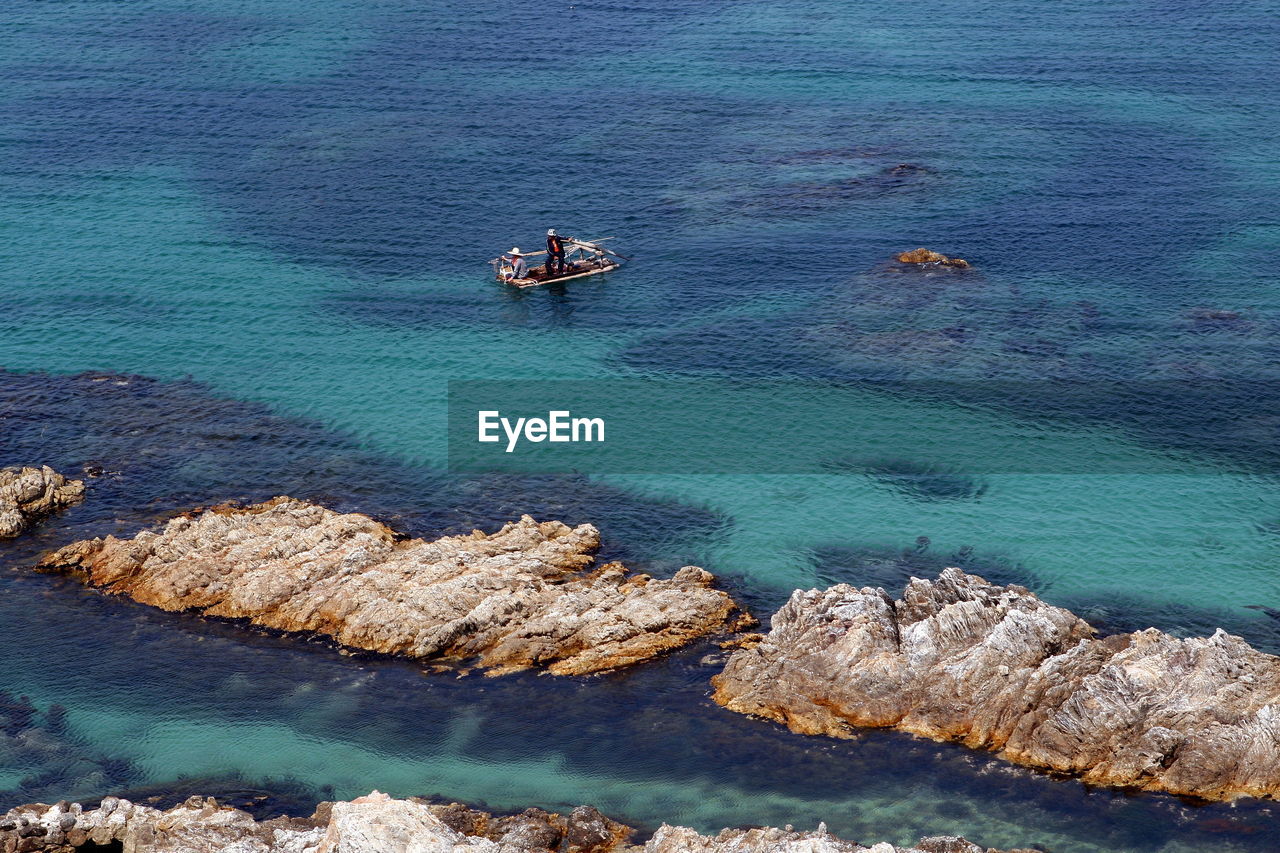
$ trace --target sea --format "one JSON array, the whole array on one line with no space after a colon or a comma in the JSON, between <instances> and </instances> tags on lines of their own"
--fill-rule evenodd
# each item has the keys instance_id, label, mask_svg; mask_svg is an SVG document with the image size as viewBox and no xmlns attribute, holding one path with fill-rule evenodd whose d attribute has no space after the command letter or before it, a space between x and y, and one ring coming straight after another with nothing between
<instances>
[{"instance_id":1,"label":"sea","mask_svg":"<svg viewBox=\"0 0 1280 853\"><path fill-rule=\"evenodd\" d=\"M1277 850L1280 816L1268 803L1207 804L1154 794L1102 790L1018 768L961 747L875 731L846 742L800 736L712 705L707 684L725 657L711 642L623 672L588 678L432 673L413 663L143 607L32 571L40 552L86 536L131 535L191 507L287 494L373 515L414 536L492 530L524 513L600 527L603 556L657 575L701 564L765 620L795 590L845 582L890 590L950 565L1030 589L1108 632L1155 627L1185 637L1225 629L1280 654L1280 101L1280 5L1274 0L1061 0L1052 4L1008 0L677 0L516 3L499 0L8 0L0 10L0 464L48 464L87 481L87 500L0 547L0 807L122 793L157 804L210 793L264 813L308 813L316 801L380 791L460 800L500 810L590 804L639 828L818 824L863 843L957 833L985 845L1073 853ZM769 431L785 431L794 406L842 424L844 399L902 427L979 423L1001 441L941 457L927 444L868 459L856 451L832 467L484 474L449 467L448 384L456 380L770 382L792 390L762 420ZM609 242L631 260L615 273L526 291L496 284L486 261L513 246L539 249L546 228ZM970 270L903 268L894 255L921 246L969 260ZM1038 465L1031 441L1060 449L1054 465Z\"/></svg>"}]
</instances>

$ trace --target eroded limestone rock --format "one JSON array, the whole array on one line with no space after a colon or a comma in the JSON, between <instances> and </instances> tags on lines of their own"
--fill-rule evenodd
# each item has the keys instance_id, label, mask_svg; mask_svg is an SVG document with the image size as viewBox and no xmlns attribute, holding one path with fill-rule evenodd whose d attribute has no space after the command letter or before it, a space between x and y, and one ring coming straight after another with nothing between
<instances>
[{"instance_id":1,"label":"eroded limestone rock","mask_svg":"<svg viewBox=\"0 0 1280 853\"><path fill-rule=\"evenodd\" d=\"M946 569L935 581L912 579L899 602L877 589L838 585L826 590L797 591L773 619L771 631L758 646L737 650L714 682L716 701L732 710L776 720L801 733L848 736L855 727L890 727L937 739L957 740L1026 765L1080 776L1090 783L1158 790L1213 799L1280 796L1280 659L1254 650L1241 639L1219 631L1209 638L1178 639L1154 629L1097 639L1087 623L1066 610L1046 604L1021 586L999 587L956 569Z\"/></svg>"},{"instance_id":2,"label":"eroded limestone rock","mask_svg":"<svg viewBox=\"0 0 1280 853\"><path fill-rule=\"evenodd\" d=\"M34 523L48 515L83 500L84 486L83 481L69 480L48 466L36 467L12 467L0 468L0 539L16 537Z\"/></svg>"},{"instance_id":3,"label":"eroded limestone rock","mask_svg":"<svg viewBox=\"0 0 1280 853\"><path fill-rule=\"evenodd\" d=\"M143 532L128 541L111 537L75 543L46 557L42 569L70 573L95 587L170 611L191 610L218 617L243 618L269 628L326 635L347 646L420 659L478 659L480 665L496 673L538 666L560 675L591 673L629 665L748 621L727 594L714 588L714 576L698 567L685 567L668 580L631 573L619 563L593 566L600 533L589 524L571 528L557 521L539 523L527 516L491 534L404 540L384 525L362 514L344 514L286 497L247 507L222 506L175 518L160 532Z\"/></svg>"},{"instance_id":4,"label":"eroded limestone rock","mask_svg":"<svg viewBox=\"0 0 1280 853\"><path fill-rule=\"evenodd\" d=\"M746 829L727 829L714 836L702 836L692 829L663 825L645 847L645 853L1000 853L960 838L951 836L936 836L923 839L911 848L900 848L886 842L880 842L868 847L832 836L822 825L814 832L799 832L771 827Z\"/></svg>"},{"instance_id":5,"label":"eroded limestone rock","mask_svg":"<svg viewBox=\"0 0 1280 853\"><path fill-rule=\"evenodd\" d=\"M718 836L703 836L690 829L665 825L642 847L628 842L633 831L585 805L566 816L530 808L516 816L498 817L457 804L435 805L416 799L397 800L376 791L349 802L322 803L310 818L279 818L259 822L243 811L219 806L214 800L195 797L166 812L109 796L95 809L85 809L79 804L21 806L0 817L0 853L72 853L97 845L119 844L124 853L995 853L955 837L924 838L917 847L902 849L883 843L868 848L831 836L824 828L804 833L772 828L722 831Z\"/></svg>"}]
</instances>

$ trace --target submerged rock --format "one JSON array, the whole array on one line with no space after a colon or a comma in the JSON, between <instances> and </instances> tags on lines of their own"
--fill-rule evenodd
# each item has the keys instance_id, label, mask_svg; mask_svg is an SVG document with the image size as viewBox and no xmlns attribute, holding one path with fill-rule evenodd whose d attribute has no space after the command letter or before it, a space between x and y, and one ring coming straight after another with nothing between
<instances>
[{"instance_id":1,"label":"submerged rock","mask_svg":"<svg viewBox=\"0 0 1280 853\"><path fill-rule=\"evenodd\" d=\"M951 567L933 581L913 579L897 602L880 589L836 585L826 590L797 591L773 618L771 631L760 645L735 652L715 683L714 699L729 709L778 721L799 733L850 736L855 727L889 727L937 739L958 740L1028 766L1081 776L1088 783L1165 791L1211 799L1280 796L1280 659L1257 651L1242 640L1219 630L1208 638L1178 639L1154 629L1096 639L1091 626L1067 610L1050 606L1022 587L995 585Z\"/></svg>"},{"instance_id":2,"label":"submerged rock","mask_svg":"<svg viewBox=\"0 0 1280 853\"><path fill-rule=\"evenodd\" d=\"M159 532L142 532L129 541L110 537L74 543L44 558L41 569L73 574L89 585L170 611L195 611L211 616L247 619L268 628L326 635L349 647L421 659L478 657L480 665L497 673L540 666L559 676L600 672L645 660L701 637L749 623L728 594L713 588L714 576L698 567L684 567L668 580L631 573L618 562L593 567L600 534L590 524L571 528L557 521L539 523L527 516L491 534L403 540L390 528L364 515L338 513L317 505L283 497L245 507L225 505L174 518Z\"/></svg>"},{"instance_id":3,"label":"submerged rock","mask_svg":"<svg viewBox=\"0 0 1280 853\"><path fill-rule=\"evenodd\" d=\"M899 253L896 257L898 262L906 264L918 264L923 265L928 264L964 268L970 267L969 263L961 258L951 258L940 253L921 247L916 249Z\"/></svg>"},{"instance_id":4,"label":"submerged rock","mask_svg":"<svg viewBox=\"0 0 1280 853\"><path fill-rule=\"evenodd\" d=\"M0 468L0 539L16 537L30 526L44 517L81 501L84 494L83 481L69 480L48 466L40 467L14 467Z\"/></svg>"},{"instance_id":5,"label":"submerged rock","mask_svg":"<svg viewBox=\"0 0 1280 853\"><path fill-rule=\"evenodd\" d=\"M888 457L851 462L844 469L865 474L875 482L893 488L914 499L924 501L976 500L985 495L989 484L978 476L946 464L900 457Z\"/></svg>"},{"instance_id":6,"label":"submerged rock","mask_svg":"<svg viewBox=\"0 0 1280 853\"><path fill-rule=\"evenodd\" d=\"M689 828L664 826L643 847L628 842L633 830L604 816L590 806L581 806L566 816L530 808L516 816L498 817L457 804L436 805L417 799L397 800L376 791L349 802L322 803L310 818L279 818L257 822L248 813L218 805L215 800L195 797L165 812L108 796L97 809L87 810L78 804L25 805L0 816L0 853L60 853L113 847L125 853L429 853L759 853L986 853L984 848L954 837L929 838L906 850L882 843L869 848L833 837L823 828L809 834L776 829L727 830L714 837L702 836Z\"/></svg>"},{"instance_id":7,"label":"submerged rock","mask_svg":"<svg viewBox=\"0 0 1280 853\"><path fill-rule=\"evenodd\" d=\"M39 709L26 695L16 696L0 688L0 768L7 772L0 773L0 801L9 804L50 796L82 795L89 792L113 789L126 783L131 775L131 769L126 762L100 754L94 746L74 734L66 723L66 709L58 704Z\"/></svg>"},{"instance_id":8,"label":"submerged rock","mask_svg":"<svg viewBox=\"0 0 1280 853\"><path fill-rule=\"evenodd\" d=\"M1249 333L1255 331L1256 324L1242 312L1229 310L1202 307L1185 310L1182 315L1187 330L1194 333L1223 332Z\"/></svg>"}]
</instances>

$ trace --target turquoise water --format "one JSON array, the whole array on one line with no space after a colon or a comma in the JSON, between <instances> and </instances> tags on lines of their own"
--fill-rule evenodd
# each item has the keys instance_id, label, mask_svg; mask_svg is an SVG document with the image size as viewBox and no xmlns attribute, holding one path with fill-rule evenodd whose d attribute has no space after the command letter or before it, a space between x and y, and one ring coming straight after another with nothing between
<instances>
[{"instance_id":1,"label":"turquoise water","mask_svg":"<svg viewBox=\"0 0 1280 853\"><path fill-rule=\"evenodd\" d=\"M1274 453L1280 242L1276 3L1015 3L839 4L830 2L590 4L532 9L504 3L312 2L14 2L0 12L0 366L8 369L0 462L109 463L89 502L27 544L6 546L5 689L68 708L65 728L107 776L66 771L22 788L31 766L0 772L0 788L57 798L111 785L165 784L180 774L227 776L349 795L374 787L515 805L588 801L648 824L830 823L869 840L956 829L990 844L1043 843L1055 850L1196 849L1206 830L1155 796L1121 810L1074 785L1021 774L993 794L981 759L883 738L861 752L801 739L703 707L701 650L671 664L680 688L642 673L564 687L529 678L504 688L466 679L435 700L428 743L405 728L413 708L371 713L390 686L372 687L331 652L272 645L258 666L254 641L218 634L219 657L198 656L202 626L181 626L203 681L176 680L162 636L175 625L26 574L35 548L106 530L131 530L193 503L290 491L377 513L419 534L494 525L524 510L598 524L617 553L658 572L692 561L725 576L766 613L793 588L844 580L890 584L952 562L1029 586L1109 627L1201 632L1220 624L1280 652L1270 608L1280 609L1280 508ZM784 378L818 390L869 378L903 383L867 403L901 424L987 422L993 431L1079 454L1078 473L991 473L975 461L939 481L900 476L937 463L926 447L886 471L819 475L607 475L522 481L445 475L445 393L449 379L625 378ZM517 294L490 283L484 260L513 244L535 244L548 225L576 234L613 234L635 262L615 276ZM601 755L579 728L526 726L487 741L483 728L513 710L483 690L603 704L617 731ZM697 769L682 757L684 727L658 746L642 739L664 708L735 744ZM918 244L970 259L975 270L947 277L895 272L886 260ZM296 666L297 691L247 691L251 706L215 700L239 668L264 684ZM383 661L359 665L407 694L444 689ZM54 662L95 653L118 663L68 681ZM155 377L110 389L62 377L82 370ZM1255 816L1212 814L1227 824L1223 848L1266 843L1234 832ZM786 756L796 769L758 782L760 752ZM644 685L660 685L680 701L636 700ZM93 633L33 630L56 616ZM847 767L865 761L876 784L859 784ZM1065 402L1055 380L1094 390ZM794 404L767 414L784 431ZM930 769L965 780L940 786ZM1121 474L1097 460L1130 460Z\"/></svg>"}]
</instances>

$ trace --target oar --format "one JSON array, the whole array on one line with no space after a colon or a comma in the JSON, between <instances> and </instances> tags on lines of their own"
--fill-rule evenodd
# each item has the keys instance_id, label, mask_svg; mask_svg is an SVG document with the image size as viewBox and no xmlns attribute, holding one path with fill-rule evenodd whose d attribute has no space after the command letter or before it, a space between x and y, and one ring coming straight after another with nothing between
<instances>
[{"instance_id":1,"label":"oar","mask_svg":"<svg viewBox=\"0 0 1280 853\"><path fill-rule=\"evenodd\" d=\"M630 261L631 258L620 254L604 247L592 247L593 250L602 252L611 255L620 259Z\"/></svg>"},{"instance_id":2,"label":"oar","mask_svg":"<svg viewBox=\"0 0 1280 853\"><path fill-rule=\"evenodd\" d=\"M570 241L570 245L580 249L596 252L595 251L609 254L623 260L631 260L631 258L624 256L604 247L596 245L599 241L581 241L576 240ZM612 238L601 238L604 239L614 239Z\"/></svg>"},{"instance_id":3,"label":"oar","mask_svg":"<svg viewBox=\"0 0 1280 853\"><path fill-rule=\"evenodd\" d=\"M570 240L566 241L569 245L592 251L598 251L606 253L623 260L629 261L633 259L617 253L604 247L596 245L607 240L618 239L615 237L606 237L590 241ZM543 251L529 252L522 253L521 257L529 258L549 254L544 249ZM488 263L496 263L501 258L495 258Z\"/></svg>"},{"instance_id":4,"label":"oar","mask_svg":"<svg viewBox=\"0 0 1280 853\"><path fill-rule=\"evenodd\" d=\"M569 244L579 244L586 243L586 248L594 248L593 244L609 240L618 239L615 237L606 237L591 241L567 240ZM534 257L549 254L544 250L540 251L522 253L521 257ZM600 247L604 251L610 251L602 247ZM628 258L623 259L630 260Z\"/></svg>"}]
</instances>

